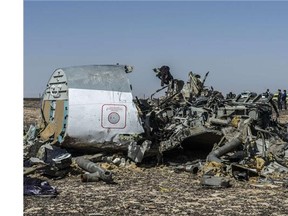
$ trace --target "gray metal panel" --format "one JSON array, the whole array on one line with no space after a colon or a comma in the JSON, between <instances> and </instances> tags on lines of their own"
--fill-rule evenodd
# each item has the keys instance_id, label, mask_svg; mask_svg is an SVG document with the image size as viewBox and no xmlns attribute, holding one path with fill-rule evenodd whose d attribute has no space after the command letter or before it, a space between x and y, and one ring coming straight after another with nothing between
<instances>
[{"instance_id":1,"label":"gray metal panel","mask_svg":"<svg viewBox=\"0 0 288 216\"><path fill-rule=\"evenodd\" d=\"M126 74L124 65L89 65L85 66L79 66L63 68L59 68L65 73L67 80L68 88L87 89L102 90L114 91L127 92L131 92L130 85L129 81Z\"/></svg>"},{"instance_id":2,"label":"gray metal panel","mask_svg":"<svg viewBox=\"0 0 288 216\"><path fill-rule=\"evenodd\" d=\"M47 85L46 89L44 93L44 100L67 100L68 98L68 92L67 79L64 72L60 69L54 71Z\"/></svg>"}]
</instances>

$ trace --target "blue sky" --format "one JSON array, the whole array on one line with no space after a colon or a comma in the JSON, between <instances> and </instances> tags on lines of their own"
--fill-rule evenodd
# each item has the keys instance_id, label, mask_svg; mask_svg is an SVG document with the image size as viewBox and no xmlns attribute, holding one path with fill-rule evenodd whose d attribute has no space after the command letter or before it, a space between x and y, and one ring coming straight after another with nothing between
<instances>
[{"instance_id":1,"label":"blue sky","mask_svg":"<svg viewBox=\"0 0 288 216\"><path fill-rule=\"evenodd\" d=\"M265 91L268 87L272 91L288 88L288 2L152 2L98 2L94 1L82 2L72 1L60 2L24 1L24 97L37 97L44 89L51 75L55 69L61 67L91 64L128 64L134 66L134 72L128 75L133 88L133 94L142 97L144 94L148 96L160 87L160 82L151 69L168 64L174 77L186 81L190 70L201 75L211 71L206 84L225 93L232 91L238 93L244 90L251 90L259 93Z\"/></svg>"}]
</instances>

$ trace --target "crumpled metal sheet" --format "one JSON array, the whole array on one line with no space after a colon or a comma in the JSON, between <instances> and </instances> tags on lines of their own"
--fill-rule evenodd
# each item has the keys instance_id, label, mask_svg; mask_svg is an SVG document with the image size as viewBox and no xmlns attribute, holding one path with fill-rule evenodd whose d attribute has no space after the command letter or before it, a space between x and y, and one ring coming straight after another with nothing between
<instances>
[{"instance_id":1,"label":"crumpled metal sheet","mask_svg":"<svg viewBox=\"0 0 288 216\"><path fill-rule=\"evenodd\" d=\"M205 79L201 81L200 76L193 73L189 73L190 82L182 86L172 80L167 83L167 91L164 97L160 98L151 98L144 100L137 99L138 103L138 108L141 110L142 120L145 125L147 137L152 141L152 146L158 145L160 154L179 148L183 148L183 143L192 137L194 137L187 146L204 145L197 140L199 133L207 138L204 143L211 143L215 145L207 158L207 162L202 165L199 172L203 175L207 175L217 177L230 175L239 180L247 180L251 177L260 176L268 172L280 171L282 172L288 168L287 153L288 145L285 140L287 136L287 129L277 123L278 122L272 119L273 110L279 117L279 113L271 95L264 95L251 92L246 92L234 97L224 98L221 93L214 90L213 88L209 89L204 86ZM214 131L219 135L219 139L215 144L215 139L209 139L210 135L209 131ZM157 92L165 88L160 88Z\"/></svg>"},{"instance_id":2,"label":"crumpled metal sheet","mask_svg":"<svg viewBox=\"0 0 288 216\"><path fill-rule=\"evenodd\" d=\"M128 146L128 158L132 159L133 161L137 163L141 162L144 156L145 152L149 150L152 142L148 140L145 140L141 145L137 145L137 143L133 142Z\"/></svg>"},{"instance_id":3,"label":"crumpled metal sheet","mask_svg":"<svg viewBox=\"0 0 288 216\"><path fill-rule=\"evenodd\" d=\"M199 75L190 72L188 83L172 78L165 81L162 88L156 91L150 98L140 99L136 97L137 113L140 117L144 132L134 137L132 133L126 137L126 133L121 135L122 138L117 145L112 142L97 143L97 147L90 146L89 142L72 138L67 134L65 141L72 145L77 142L79 147L83 147L88 150L92 149L97 151L108 152L126 151L128 158L137 163L141 163L144 157L153 155L163 159L165 153L175 150L189 148L196 146L208 149L206 161L194 171L195 166L179 166L180 170L191 171L203 176L203 182L208 185L221 185L225 181L219 177L231 176L238 180L259 179L274 173L288 173L288 133L287 126L281 125L273 117L273 113L279 114L271 95L258 94L251 92L245 92L234 97L232 93L226 99L219 91L204 86L207 74L203 81ZM154 99L155 94L165 89L165 95ZM120 159L114 159L113 164L120 164ZM97 138L93 141L98 142Z\"/></svg>"}]
</instances>

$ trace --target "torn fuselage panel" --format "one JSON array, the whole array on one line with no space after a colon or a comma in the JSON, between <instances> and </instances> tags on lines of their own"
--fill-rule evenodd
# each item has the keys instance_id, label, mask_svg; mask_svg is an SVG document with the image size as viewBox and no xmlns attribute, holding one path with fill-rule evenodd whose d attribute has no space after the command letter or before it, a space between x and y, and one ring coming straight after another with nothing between
<instances>
[{"instance_id":1,"label":"torn fuselage panel","mask_svg":"<svg viewBox=\"0 0 288 216\"><path fill-rule=\"evenodd\" d=\"M86 66L80 66L57 69L50 78L43 98L42 107L43 118L46 123L41 135L42 139L52 139L52 142L58 142L63 146L72 148L85 147L85 143L89 146L98 145L101 143L100 148L106 143L120 143L119 135L124 134L140 134L144 132L134 103L130 84L126 72L126 66L122 65L90 65Z\"/></svg>"}]
</instances>

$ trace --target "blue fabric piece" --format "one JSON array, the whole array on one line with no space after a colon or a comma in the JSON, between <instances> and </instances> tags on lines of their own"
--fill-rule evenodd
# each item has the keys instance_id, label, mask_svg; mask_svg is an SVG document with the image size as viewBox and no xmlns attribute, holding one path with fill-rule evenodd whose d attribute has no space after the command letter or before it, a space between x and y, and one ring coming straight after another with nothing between
<instances>
[{"instance_id":1,"label":"blue fabric piece","mask_svg":"<svg viewBox=\"0 0 288 216\"><path fill-rule=\"evenodd\" d=\"M40 179L24 176L24 196L29 196L33 195L47 197L56 197L58 193L56 188L51 186L50 185L48 182Z\"/></svg>"}]
</instances>

